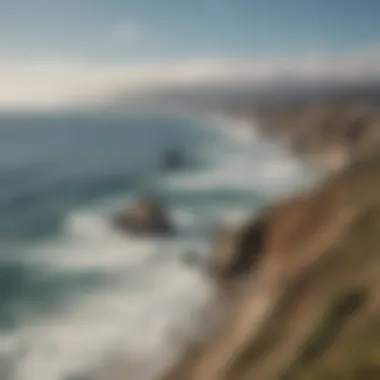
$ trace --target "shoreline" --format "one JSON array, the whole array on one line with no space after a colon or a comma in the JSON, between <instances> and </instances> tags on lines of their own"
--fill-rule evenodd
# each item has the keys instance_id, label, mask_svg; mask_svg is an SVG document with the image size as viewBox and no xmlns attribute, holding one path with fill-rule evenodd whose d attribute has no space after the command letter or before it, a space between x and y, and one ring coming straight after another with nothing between
<instances>
[{"instance_id":1,"label":"shoreline","mask_svg":"<svg viewBox=\"0 0 380 380\"><path fill-rule=\"evenodd\" d=\"M278 106L270 106L264 111L247 109L239 114L226 112L226 116L239 122L241 119L246 126L250 126L264 139L278 142L283 145L300 160L305 160L314 166L329 173L333 173L342 169L351 163L371 154L380 147L380 109L370 104L366 105L359 101L355 102L332 103L311 101L302 105Z\"/></svg>"},{"instance_id":2,"label":"shoreline","mask_svg":"<svg viewBox=\"0 0 380 380\"><path fill-rule=\"evenodd\" d=\"M258 138L262 139L262 136L254 131L251 123L241 119L236 121L234 117L220 117L220 115L208 115L206 120L217 127L222 124L228 134L231 139L230 132L235 135L237 128L242 128L243 132L243 138L236 137L239 143L244 143L248 140L245 136L249 134L252 139ZM113 368L112 363L109 368L107 367L106 371L110 371L112 372L100 373L90 380L119 380L123 379L123 374L129 374L134 367L134 371L140 372L133 363L133 359L130 359L131 365L124 362L119 366ZM139 374L139 377L135 377L130 380L161 380L168 372L165 368L163 369L157 368L157 373L151 376L147 376ZM169 369L172 365L181 362L179 358L171 357L171 364L167 364ZM177 347L186 350L193 345L185 344L187 345ZM267 142L277 146L277 142L266 139ZM212 304L208 303L205 308L212 308ZM218 299L211 299L210 302L218 302ZM142 367L144 369L145 360ZM295 160L299 158L294 156ZM233 132L230 128L234 128ZM238 131L238 136L241 136ZM149 360L145 365L149 363Z\"/></svg>"},{"instance_id":3,"label":"shoreline","mask_svg":"<svg viewBox=\"0 0 380 380\"><path fill-rule=\"evenodd\" d=\"M366 118L359 120L359 126L363 126L364 131L361 135L362 140L357 141L352 145L348 144L353 141L337 139L335 145L330 143L331 137L334 141L334 130L329 130L321 140L318 140L318 136L312 135L306 142L311 143L303 152L298 152L297 150L291 149L292 154L300 160L305 159L312 165L320 169L323 173L322 178L318 180L317 184L312 187L311 191L307 191L302 196L293 198L295 203L288 209L289 217L284 219L284 223L288 219L290 223L294 222L292 214L297 214L297 204L299 198L302 206L303 199L312 205L305 215L301 214L302 218L311 219L302 223L314 225L315 223L313 212L317 217L319 212L323 212L325 223L330 223L334 218L334 214L330 214L331 209L335 209L336 216L352 204L361 203L360 208L373 207L370 205L363 205L367 202L351 197L354 195L350 191L350 187L346 187L351 183L357 186L363 186L363 194L370 194L371 187L365 188L366 181L371 183L372 179L370 174L372 169L375 176L376 170L380 168L369 166L369 176L365 177L357 184L356 176L360 178L361 174L360 169L358 170L356 163L362 161L372 162L371 157L375 157L379 146L377 139L370 141L369 145L357 149L356 142L360 146L361 141L365 141L371 140L371 134L377 127L377 114L365 114ZM237 354L233 352L235 342L237 345L244 344L245 338L240 334L242 340L238 344L236 340L236 337L232 339L228 334L223 337L223 331L221 341L216 341L215 345L205 349L204 356L203 355L190 364L185 364L184 368L182 367L183 363L178 363L180 369L176 369L167 376L154 380L175 380L179 379L178 374L180 374L180 378L185 380L220 380L222 372L228 375L223 375L223 379L236 380L246 378L241 375L233 375L233 370L238 371L240 369L232 367L230 369L225 363L234 359ZM318 303L315 310L315 315L311 315L308 319L305 309L309 302L303 297L301 297L303 303L299 304L300 310L304 310L303 315L295 315L294 319L306 320L299 323L308 325L308 329L312 329L312 325L316 323L316 319L321 311L325 307L324 303L331 297L331 294L338 294L344 290L344 286L351 285L354 281L356 270L355 266L349 269L351 277L347 277L346 281L341 284L336 281L334 275L331 276L329 266L323 268L322 275L318 274L316 278L311 271L311 280L316 282L307 283L308 279L302 280L306 282L305 287L314 301ZM350 105L342 112L338 113L338 119L333 117L333 123L342 123L343 134L350 132L351 128L357 128L358 119L355 114L350 114L351 110ZM291 318L292 313L287 304L288 293L295 293L297 298L299 298L297 294L303 290L297 288L292 290L284 287L284 295L273 300L276 307L284 303L286 303L280 307L284 307L288 311L276 317L280 323L287 323L287 318ZM335 235L335 230L339 231L342 227L351 223L344 216L341 221L336 221L336 226L332 225L328 234L331 235L331 245L337 240L341 242L344 252L347 251L346 255L353 255L354 253L350 252L347 246L347 238L343 235ZM269 379L276 379L279 377L268 377L271 372L274 375L273 369L278 365L276 363L273 368L268 367L264 364L256 363L257 368L254 367L255 359L253 359L251 372L258 374L258 378ZM327 108L321 111L327 119L323 119L316 122L312 118L308 121L315 124L313 128L317 131L316 135L318 135L319 130L325 129L325 125L332 113L334 117L335 107ZM247 328L249 324L255 323L253 319L246 320L247 316L238 317L229 329L234 330L236 335L238 331ZM254 117L244 118L244 125L247 125L256 130L262 135L265 127L265 123L256 123ZM313 203L317 202L318 198L326 197L325 194L327 194L333 198L337 204L341 203L344 207L340 210L338 205L325 201L319 205L317 209L313 211ZM272 319L277 312L275 307L270 318L264 322L264 327L258 333L257 337L259 340L261 336L266 334L265 327L268 323L271 328L277 328ZM243 305L246 303L242 310L246 307L250 309L255 308L254 304L250 305L250 302L253 302L250 295L246 295L245 301L242 297ZM342 187L342 197L338 198L334 195L334 188L336 182L338 187ZM272 135L272 138L281 140L281 135L284 131L284 127L279 124L280 133ZM319 254L330 255L334 256L335 252L325 252L323 247L320 247L321 252L315 252ZM359 244L365 244L368 237L364 238L358 233ZM303 247L305 254L309 249L313 250L313 245L310 241L309 245ZM278 338L279 342L278 345L282 345L286 351L287 344L281 341L282 337L280 334ZM362 275L372 267L375 263L371 264L371 258L368 258L369 265L368 268L364 269ZM304 272L308 271L307 267L299 271L298 275L302 278ZM303 236L294 235L295 243L298 244L298 239L303 240ZM284 135L292 139L292 130ZM333 267L333 272L340 273L341 269ZM314 284L319 284L323 292L316 289ZM318 231L313 229L307 232L312 235ZM313 111L313 106L308 106L306 110ZM323 240L322 236L315 243L319 244ZM289 356L286 360L290 363L293 363L292 359ZM294 371L302 371L297 368L297 363L295 363ZM371 273L366 280L370 281L373 278ZM282 358L280 360L284 361L286 356L284 351ZM352 233L356 236L358 230L354 229ZM292 140L289 144L291 148L295 140ZM300 231L304 228L301 222L301 227L297 227ZM232 120L235 118L229 115L228 120ZM280 225L277 226L280 230L285 227ZM318 148L314 149L312 144L316 144ZM307 124L303 123L303 127L307 129ZM239 351L244 352L242 348L239 346ZM313 262L308 264L313 268ZM296 336L293 340L301 339ZM290 344L290 353L292 349L292 344ZM272 358L274 361L279 360L274 357ZM297 278L296 271L293 276ZM309 116L314 116L312 111ZM275 201L274 210L277 207ZM256 338L253 338L253 346ZM268 136L265 132L264 134L268 139ZM253 316L250 311L248 315ZM296 380L296 378L291 377L292 380ZM344 170L351 167L353 169ZM276 343L271 343L276 347ZM362 243L360 239L364 239ZM284 212L287 212L285 207ZM341 259L344 260L344 255ZM377 201L380 201L377 197ZM344 269L348 271L348 268Z\"/></svg>"}]
</instances>

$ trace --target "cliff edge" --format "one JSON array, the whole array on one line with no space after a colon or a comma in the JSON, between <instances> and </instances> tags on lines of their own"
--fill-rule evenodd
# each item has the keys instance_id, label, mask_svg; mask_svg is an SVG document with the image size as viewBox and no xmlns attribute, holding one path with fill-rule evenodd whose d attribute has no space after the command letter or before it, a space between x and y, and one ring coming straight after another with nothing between
<instances>
[{"instance_id":1,"label":"cliff edge","mask_svg":"<svg viewBox=\"0 0 380 380\"><path fill-rule=\"evenodd\" d=\"M162 380L364 380L380 379L380 154L362 155L336 174L328 178L312 191L283 200L263 210L239 231L222 236L224 240L218 240L212 253L210 270L220 289L220 296L229 311L229 320L209 342L191 349ZM226 247L221 259L221 246Z\"/></svg>"}]
</instances>

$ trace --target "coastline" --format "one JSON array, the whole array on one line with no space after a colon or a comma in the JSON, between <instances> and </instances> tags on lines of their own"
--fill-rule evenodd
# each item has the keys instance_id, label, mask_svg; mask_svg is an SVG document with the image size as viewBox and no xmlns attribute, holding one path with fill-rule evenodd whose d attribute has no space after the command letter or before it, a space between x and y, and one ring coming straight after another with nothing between
<instances>
[{"instance_id":1,"label":"coastline","mask_svg":"<svg viewBox=\"0 0 380 380\"><path fill-rule=\"evenodd\" d=\"M309 331L316 325L332 295L338 296L344 292L347 287L356 286L355 273L373 289L375 299L377 299L379 285L376 280L380 265L376 257L371 256L361 259L357 256L357 252L351 252L347 246L349 238L344 235L339 235L341 229L351 224L350 218L357 218L359 214L355 211L351 216L344 216L344 210L359 202L351 193L351 186L362 186L363 202L360 200L359 210L365 209L370 206L369 199L376 203L380 203L380 196L373 195L375 183L371 185L373 176L380 173L380 168L376 163L376 157L379 145L378 140L374 139L369 144L359 147L363 141L368 143L373 132L377 127L377 115L372 113L365 118L364 126L360 124L365 130L361 135L361 140L350 146L351 141L337 139L335 145L330 143L336 136L334 130L328 131L321 140L311 135L310 139L304 141L311 145L301 152L292 149L292 153L296 155L299 159L304 158L321 170L324 174L316 186L300 197L309 204L302 218L306 218L304 224L315 225L313 211L315 202L320 198L335 198L336 205L327 200L322 202L314 212L323 214L321 221L329 224L335 216L332 210L338 215L343 212L341 221L337 220L330 227L329 235L331 240L329 244L334 245L337 240L343 246L339 252L340 261L345 269L334 266L332 268L322 265L322 272L317 271L315 276L311 268L311 274L309 279L303 279L306 294L301 294L301 299L298 293L302 292L298 285L295 289L284 287L284 294L274 302L275 308L271 317L265 322L263 327L247 341L248 347L252 345L260 350L262 336L268 335L268 329L278 330L277 324L286 324L293 320L299 320L300 327L295 329L295 336L286 344L285 339L279 332L278 342L272 342L272 353L268 352L268 362L259 363L254 354L251 364L245 363L250 376L244 376L238 360L238 354L246 349L251 353L252 348L244 348L246 338L241 335L238 351L234 352L234 338L229 338L222 331L221 338L203 352L200 357L191 359L190 363L182 364L162 380L175 380L179 378L189 380L218 380L222 379L230 380L258 378L265 379L280 379L275 371L280 369L283 365L285 369L289 364L289 372L285 371L283 376L290 376L289 380L304 379L299 375L305 372L301 364L297 362L294 349L299 346ZM244 331L255 320L247 321L242 310L246 307L250 309L257 307L251 298L250 291L246 289L247 294L242 299L243 305L240 314L227 329L236 332L240 330ZM351 107L356 108L350 104L340 113L333 123L340 124L344 121L339 133L349 134L352 127L357 129L357 119L350 113ZM372 239L377 241L376 234L372 229L370 235L363 237L354 224L352 231L352 238L357 239L355 243L365 245ZM364 309L363 313L359 313L355 320L364 320L368 318L368 329L373 328L376 334L376 328ZM245 118L243 125L258 128L258 132L263 133L254 117ZM289 138L291 147L295 140L292 135L292 131L282 134L282 128L280 123L280 133L271 136L281 140L281 135ZM294 292L301 314L294 312L288 308ZM335 252L328 252L328 246L318 248L318 241L316 253L326 255L328 263L330 256L334 257ZM294 273L290 279L296 283L302 279L307 269L302 269L298 274ZM340 349L346 353L342 348L342 342L350 342L346 349L353 346L345 334L337 339ZM294 204L288 209L290 222L293 214L297 215L297 195ZM317 131L325 127L323 120L316 123L313 119L309 120ZM358 265L365 265L357 272L354 267L346 267L346 260L350 260ZM311 248L313 243L309 242L300 252L302 258ZM334 106L323 110L328 121L331 111L334 115ZM357 162L362 162L364 170L368 167L368 174L363 174L358 168ZM355 332L359 338L363 335L363 325L359 324L359 328ZM293 236L296 245L303 239L302 235L297 234ZM338 283L335 276L339 277L344 270L344 282ZM336 199L334 187L337 187L342 195ZM235 367L225 365L226 361L235 362ZM354 357L354 365L361 365L359 359ZM318 231L314 228L308 231L311 236ZM373 255L372 249L376 246L371 245L367 254ZM278 307L285 310L275 317ZM308 307L315 311L311 314L306 312ZM314 105L306 107L307 111L313 110ZM374 314L379 315L380 311L375 307ZM340 371L332 365L331 371ZM278 225L277 228L284 230L284 226ZM311 297L311 303L304 297ZM275 350L283 350L282 355ZM374 219L380 216L374 213ZM307 128L307 124L303 124L303 128ZM316 265L311 262L312 269ZM301 330L303 325L307 330ZM334 355L327 349L329 355ZM290 266L295 264L290 261ZM316 144L318 148L312 148ZM268 136L267 132L262 134ZM296 227L301 230L301 226ZM293 356L289 356L291 351Z\"/></svg>"},{"instance_id":2,"label":"coastline","mask_svg":"<svg viewBox=\"0 0 380 380\"><path fill-rule=\"evenodd\" d=\"M63 232L67 244L63 246L61 241L52 241L35 257L33 252L29 252L28 257L32 260L36 259L36 263L49 264L46 268L62 271L69 276L72 270L79 279L82 273L88 274L104 272L113 279L124 278L123 288L105 289L87 303L79 297L78 309L73 310L84 312L77 315L79 319L71 320L74 326L67 328L64 318L58 321L56 334L54 324L55 320L50 321L50 330L46 331L47 336L37 342L34 349L43 350L44 341L52 341L57 350L55 361L44 362L43 356L35 358L37 364L33 363L33 356L25 359L23 371L27 371L27 365L37 365L35 378L41 378L45 365L56 377L60 371L64 371L62 376L72 380L66 370L76 371L76 364L79 369L83 366L91 365L91 353L86 339L94 343L95 365L100 367L103 359L111 364L104 366L105 373L99 373L95 380L123 380L131 375L132 367L136 376L142 376L141 380L155 380L161 376L153 371L166 372L164 365L171 354L173 362L180 362L175 355L179 355L178 344L186 350L186 340L195 339L195 331L186 328L186 321L191 322L193 318L191 307L197 304L196 297L202 290L194 285L200 282L195 280L186 292L181 293L182 276L187 277L180 266L171 265L170 270L143 272L147 267L149 257L154 257L152 264L157 260L171 261L172 265L177 259L170 251L166 258L157 256L158 252L151 247L154 243L140 247L136 244L125 245L125 241L119 241L114 235L109 235L107 226L98 223L104 214L95 210L76 206L74 211L64 219ZM277 215L276 206L285 197L301 196L301 194L295 195L295 189L307 195L316 191L315 182L322 188L326 187L325 182L321 184L320 177L305 187L301 186L300 175L312 171L312 165L304 165L295 152L289 153L289 141L281 142L279 138L271 140L266 136L264 140L256 131L257 125L239 117L235 118L231 116L224 119L216 118L212 123L217 129L219 122L222 126L215 135L206 133L202 140L204 150L210 162L201 168L201 172L194 171L179 173L173 176L166 174L161 182L163 186L162 190L166 189L177 198L172 205L168 196L169 208L174 207L175 220L186 234L187 229L207 224L202 215L208 217L207 213L221 220L229 221L225 228L232 227L226 214L243 211L248 214L248 218L240 219L236 226L246 226L254 222L264 211L274 212L273 221L276 225L273 230L274 236L287 238L285 226L297 220L298 210L302 206L298 203L285 207ZM164 280L165 288L157 292L157 297L152 296L152 308L141 308L144 302L150 302L150 296L141 301L138 295L129 294L128 281L128 274L140 261L142 271L135 274L142 278L153 276L142 289L149 292L149 286L159 285L160 278ZM222 290L228 294L228 304L234 312L238 303L250 295L248 284L237 281L236 285L228 282L214 283L214 277L205 276L216 286L218 293ZM347 190L338 185L339 195L330 196L328 190L323 200L319 201L319 206L308 206L302 213L305 217L311 214L316 223L321 217L328 221L331 216L323 214L330 208L336 212L338 208L332 208L335 200L346 199ZM74 349L69 346L59 346L66 343L65 336L72 328L76 328L76 334L70 338L83 343ZM229 200L222 197L218 198L218 190L226 188L233 196L230 201L237 207L228 207ZM243 251L236 248L235 243L242 244L238 233L237 240L231 242L232 254ZM248 203L243 194L250 193L254 199L257 193L263 197ZM164 345L155 344L161 339L173 345L169 351L165 352ZM139 346L142 350L144 361L137 358L139 350L133 355L133 348ZM314 221L306 220L302 225L310 233ZM204 328L206 319L199 309L199 326ZM209 119L197 128L198 132L208 128ZM69 349L66 363L59 361L67 348ZM187 243L170 247L181 250L188 248ZM170 312L171 308L179 307L186 303L185 309ZM170 315L174 325L165 322L166 314ZM139 341L141 337L141 344L129 344L127 339ZM322 178L328 176L330 172L320 169ZM230 322L229 326L240 328L243 324ZM171 303L170 299L173 289L175 294L176 302ZM230 354L227 349L221 362L226 361ZM205 300L205 306L212 307L210 302L215 299L211 296L209 302ZM215 138L219 133L223 134L223 142ZM121 120L120 131L125 130L125 122ZM190 203L182 204L183 199L189 196ZM125 349L132 349L124 360ZM102 173L100 173L99 184L103 186ZM95 379L87 374L86 368L83 377ZM365 198L369 198L366 189L362 194ZM202 338L207 335L200 331L198 336ZM169 246L162 245L161 250L169 249ZM122 152L125 152L125 145L121 143ZM253 145L250 144L251 139L247 138L248 133L252 138ZM214 209L209 202L216 201ZM261 276L264 282L269 279L265 276ZM147 311L149 316L140 319ZM118 202L116 207L122 207L122 202ZM251 304L247 304L246 308L252 310ZM258 149L258 152L252 151L252 146ZM128 267L131 258L133 268ZM250 325L250 317L244 321ZM197 268L193 274L198 278ZM376 202L376 197L371 195L372 199ZM280 268L287 266L282 262ZM154 124L151 130L159 126ZM145 249L149 245L149 254ZM88 186L86 182L79 185ZM303 152L304 158L309 155ZM217 196L213 198L213 190ZM87 317L83 321L80 316ZM206 376L205 380L213 379ZM125 248L129 250L126 256ZM83 361L82 354L86 357ZM205 358L205 364L209 360ZM273 329L277 328L274 323ZM115 145L111 144L113 150ZM328 200L332 197L334 201ZM94 235L96 240L94 245ZM178 314L174 319L174 314Z\"/></svg>"},{"instance_id":3,"label":"coastline","mask_svg":"<svg viewBox=\"0 0 380 380\"><path fill-rule=\"evenodd\" d=\"M380 147L380 110L371 103L367 104L361 100L356 101L330 102L312 101L299 105L288 105L269 106L264 110L249 109L241 111L239 116L234 113L228 116L232 119L240 121L247 126L251 126L263 138L273 141L277 141L285 146L300 159L304 159L311 164L327 172L336 172L343 168L353 161L359 160L363 157L370 155Z\"/></svg>"},{"instance_id":4,"label":"coastline","mask_svg":"<svg viewBox=\"0 0 380 380\"><path fill-rule=\"evenodd\" d=\"M187 350L200 345L190 340L186 344L177 342L172 348L173 352L164 353L161 360L155 359L151 361L145 360L140 363L139 360L134 361L131 357L128 362L121 360L120 364L111 364L101 371L96 374L91 380L119 380L124 379L127 373L128 377L133 373L131 380L156 380L164 378L173 364L181 362L181 357L186 357ZM249 149L250 142L258 138L261 140L261 136L255 131L255 127L248 121L231 117L220 117L220 115L210 115L204 120L207 120L206 124L210 124L217 129L220 128L226 136L226 138L236 140L239 146L242 145ZM211 305L216 302L223 309L226 305L220 303L221 299L217 296L209 300L205 306L210 312L203 311L202 313L210 314L212 316L218 317L218 308ZM199 319L204 331L206 323L206 317L199 316ZM233 302L228 308L232 312L234 307L231 305L235 303L234 297L228 297L228 303ZM270 146L280 146L277 142L266 139L263 143L266 141ZM212 319L206 324L217 329L218 323L213 322ZM216 293L221 292L211 278L212 282L212 286L216 288ZM198 334L198 338L206 338L208 334ZM281 145L281 151L286 151ZM242 132L237 132L240 127ZM243 170L249 170L248 167ZM150 362L151 368L148 367ZM158 365L159 361L162 364Z\"/></svg>"}]
</instances>

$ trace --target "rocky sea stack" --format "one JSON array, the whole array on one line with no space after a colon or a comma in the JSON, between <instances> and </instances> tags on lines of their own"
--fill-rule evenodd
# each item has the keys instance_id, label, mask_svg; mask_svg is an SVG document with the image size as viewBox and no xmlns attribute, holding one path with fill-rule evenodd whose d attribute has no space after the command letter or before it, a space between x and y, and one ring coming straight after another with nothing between
<instances>
[{"instance_id":1,"label":"rocky sea stack","mask_svg":"<svg viewBox=\"0 0 380 380\"><path fill-rule=\"evenodd\" d=\"M161 203L155 199L151 198L144 198L132 204L121 213L115 217L114 224L119 230L136 235L155 235L159 236L170 235L174 233L175 229L169 215L166 211Z\"/></svg>"},{"instance_id":2,"label":"rocky sea stack","mask_svg":"<svg viewBox=\"0 0 380 380\"><path fill-rule=\"evenodd\" d=\"M163 153L159 160L161 170L172 171L176 171L182 169L188 165L187 158L185 157L185 153L178 149L172 148L170 149L166 149Z\"/></svg>"}]
</instances>

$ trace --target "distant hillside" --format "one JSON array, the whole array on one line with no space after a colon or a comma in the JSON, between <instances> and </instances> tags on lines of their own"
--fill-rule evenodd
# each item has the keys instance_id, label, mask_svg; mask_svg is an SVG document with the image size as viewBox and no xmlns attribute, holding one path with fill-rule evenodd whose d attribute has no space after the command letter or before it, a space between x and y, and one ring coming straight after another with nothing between
<instances>
[{"instance_id":1,"label":"distant hillside","mask_svg":"<svg viewBox=\"0 0 380 380\"><path fill-rule=\"evenodd\" d=\"M290 143L290 148L297 154L308 158L328 168L339 168L364 156L369 155L380 149L380 105L360 97L356 100L346 99L305 102L301 104L286 106L276 106L254 111L252 116L257 122L262 133L273 138L287 139Z\"/></svg>"},{"instance_id":2,"label":"distant hillside","mask_svg":"<svg viewBox=\"0 0 380 380\"><path fill-rule=\"evenodd\" d=\"M218 85L200 84L186 87L162 86L137 93L119 93L109 100L108 104L113 107L122 107L129 104L147 104L167 106L189 107L195 109L205 111L220 109L230 112L240 113L250 107L260 107L264 108L276 106L288 106L305 104L309 102L326 101L363 101L367 103L380 104L380 81L347 83L334 82L322 83L307 83L297 82L289 80L275 81L271 83L263 85L248 83Z\"/></svg>"}]
</instances>

